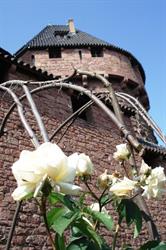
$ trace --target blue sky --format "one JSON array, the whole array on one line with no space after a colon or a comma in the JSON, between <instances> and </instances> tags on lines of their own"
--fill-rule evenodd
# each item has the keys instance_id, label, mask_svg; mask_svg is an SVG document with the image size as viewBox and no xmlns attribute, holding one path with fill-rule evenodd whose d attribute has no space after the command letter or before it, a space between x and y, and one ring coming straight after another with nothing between
<instances>
[{"instance_id":1,"label":"blue sky","mask_svg":"<svg viewBox=\"0 0 166 250\"><path fill-rule=\"evenodd\" d=\"M0 46L12 53L16 52L21 46L29 40L48 24L66 24L69 18L73 18L75 22L76 27L80 29L96 36L113 44L129 51L139 60L145 69L146 77L146 88L149 95L151 108L150 114L166 134L166 49L166 0L0 0Z\"/></svg>"}]
</instances>

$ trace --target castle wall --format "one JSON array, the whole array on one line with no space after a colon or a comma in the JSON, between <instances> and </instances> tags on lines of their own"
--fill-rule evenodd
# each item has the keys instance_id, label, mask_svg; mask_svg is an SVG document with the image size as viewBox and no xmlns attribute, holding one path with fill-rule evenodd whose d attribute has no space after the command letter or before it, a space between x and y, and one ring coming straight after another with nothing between
<instances>
[{"instance_id":1,"label":"castle wall","mask_svg":"<svg viewBox=\"0 0 166 250\"><path fill-rule=\"evenodd\" d=\"M95 182L97 176L107 169L111 172L115 170L121 170L121 167L113 160L112 155L115 150L116 145L122 143L121 135L119 131L104 113L98 107L92 106L89 111L90 118L86 121L82 119L78 118L76 122L70 126L60 142L58 144L68 156L74 152L83 152L89 155L94 164L95 170L94 176L92 178L94 188ZM16 204L12 199L11 194L16 187L16 183L11 172L11 165L18 159L20 152L24 149L31 149L33 148L17 114L16 108L7 123L4 135L0 139L0 249L4 249L6 242L8 233L16 206ZM62 59L49 59L47 51L26 52L22 58L29 63L32 55L34 53L36 66L40 67L54 74L63 76L68 75L72 72L72 62L79 68L91 70L103 74L114 74L123 76L137 82L139 86L143 86L142 80L137 68L132 68L130 61L127 57L116 52L104 50L104 58L92 58L88 49L82 49L82 62L78 56L78 50L65 50L64 48ZM49 249L46 231L35 202L28 202L24 202L21 210L12 243L12 249L17 250L21 249L26 250L45 249ZM70 96L61 90L51 90L53 89L37 93L34 98L41 114L49 135L72 113L72 106ZM158 205L157 201L149 202L149 207L152 208L152 214L156 223L159 227L163 240L166 240L165 235L166 215L164 198ZM8 95L0 92L0 121L2 120L12 102ZM35 132L39 135L39 132L30 110L26 102L24 101L26 116ZM21 79L23 80L32 79L31 76L24 75L17 72L10 72L8 79ZM88 89L94 89L99 92L104 90L100 83L91 80L88 84ZM127 234L128 230L122 227L121 234L121 242L129 243L131 236ZM124 90L139 95L139 89L129 90L125 84L121 85L114 84L114 88L120 91L122 86ZM136 247L142 240L149 239L145 229L134 243ZM125 121L129 129L134 133L133 127L130 118L125 115ZM52 141L57 143L64 131L64 128ZM111 242L111 233L106 235L104 230L103 235ZM162 163L166 168L166 159ZM94 191L98 194L98 188ZM136 160L140 162L140 157ZM39 136L41 142L41 137Z\"/></svg>"},{"instance_id":2,"label":"castle wall","mask_svg":"<svg viewBox=\"0 0 166 250\"><path fill-rule=\"evenodd\" d=\"M143 81L140 73L137 66L132 66L130 59L126 56L118 52L112 51L104 48L104 57L92 57L89 49L68 49L64 48L62 51L62 58L49 58L48 50L39 50L35 51L31 50L25 52L21 57L22 60L31 63L32 59L31 58L33 54L35 58L35 66L46 70L50 73L52 73L56 76L63 76L70 75L73 70L73 66L77 68L84 69L97 72L101 74L113 74L117 75L119 74L136 82L143 86ZM79 56L79 51L83 52L82 53L82 61Z\"/></svg>"},{"instance_id":3,"label":"castle wall","mask_svg":"<svg viewBox=\"0 0 166 250\"><path fill-rule=\"evenodd\" d=\"M90 109L91 121L86 121L79 119L71 126L69 128L63 138L58 144L68 156L74 152L83 152L89 155L94 164L95 170L94 176L92 177L94 189L96 184L96 178L99 174L103 173L104 169L108 169L110 173L115 170L121 170L121 168L112 157L112 155L115 150L116 145L122 143L120 132L108 118L98 107L95 106ZM24 149L31 149L33 148L27 135L21 123L16 110L15 110L10 117L6 127L5 133L0 139L0 198L1 202L0 209L0 221L1 225L0 230L0 249L4 248L7 238L8 231L11 224L16 204L12 199L11 194L16 187L16 183L11 173L11 165L18 159L20 152ZM44 249L49 249L48 242L44 225L40 218L40 214L35 202L27 201L23 203L23 205L19 217L12 243L12 249L16 250L19 249L27 250ZM34 98L42 117L50 136L61 122L72 113L70 97L61 91L51 89L37 94ZM155 221L158 224L164 239L166 219L164 207L164 201L163 199L159 206L157 206L157 202L150 202L149 204L152 209ZM7 111L11 103L9 96L0 92L1 98L1 102L0 119L2 119ZM26 102L24 102L26 116L34 130L38 134L38 129ZM124 227L121 233L122 233L121 242L126 242L131 240L131 236L127 234L128 230ZM148 237L144 230L139 238L134 243L136 246L141 240L141 236L144 240ZM54 143L58 142L64 130L62 130L53 140ZM111 234L108 235L103 229L103 234L108 241L112 242ZM125 121L129 128L132 126L129 118L125 116ZM94 193L98 194L100 190L96 189Z\"/></svg>"},{"instance_id":4,"label":"castle wall","mask_svg":"<svg viewBox=\"0 0 166 250\"><path fill-rule=\"evenodd\" d=\"M32 54L34 57L33 62L35 66L47 71L57 77L57 76L62 77L66 76L71 75L73 71L73 67L79 69L86 70L98 73L106 76L110 81L114 80L116 83L114 86L117 91L121 90L136 97L144 106L148 111L149 107L149 102L142 77L137 65L133 64L131 59L124 55L124 54L106 49L104 49L103 57L92 57L91 54L90 49L83 48L79 49L71 49L62 48L62 58L49 58L49 53L47 49L43 50L28 50L19 58L28 63L32 64ZM80 59L79 52L80 50L82 53L82 59ZM119 77L120 81L116 81L118 77Z\"/></svg>"}]
</instances>

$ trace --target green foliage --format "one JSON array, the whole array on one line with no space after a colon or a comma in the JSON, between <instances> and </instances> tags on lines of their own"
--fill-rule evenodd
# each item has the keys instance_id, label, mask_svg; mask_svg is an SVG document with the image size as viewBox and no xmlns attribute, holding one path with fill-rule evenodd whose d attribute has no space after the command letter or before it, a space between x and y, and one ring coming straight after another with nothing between
<instances>
[{"instance_id":1,"label":"green foliage","mask_svg":"<svg viewBox=\"0 0 166 250\"><path fill-rule=\"evenodd\" d=\"M48 197L48 202L49 200L50 204L54 205L59 201L55 192L51 192Z\"/></svg>"},{"instance_id":2,"label":"green foliage","mask_svg":"<svg viewBox=\"0 0 166 250\"><path fill-rule=\"evenodd\" d=\"M158 241L149 241L147 242L143 245L141 246L139 250L166 250L166 243Z\"/></svg>"},{"instance_id":3,"label":"green foliage","mask_svg":"<svg viewBox=\"0 0 166 250\"><path fill-rule=\"evenodd\" d=\"M98 246L97 248L96 245L91 241L85 237L81 237L83 238L77 239L71 242L67 248L67 250L93 250L91 249L95 250L98 250Z\"/></svg>"},{"instance_id":4,"label":"green foliage","mask_svg":"<svg viewBox=\"0 0 166 250\"><path fill-rule=\"evenodd\" d=\"M47 218L49 226L61 236L67 227L77 218L79 214L78 213L72 212L67 209L63 207L59 208L54 208L49 211L47 215Z\"/></svg>"},{"instance_id":5,"label":"green foliage","mask_svg":"<svg viewBox=\"0 0 166 250\"><path fill-rule=\"evenodd\" d=\"M113 228L113 223L114 225L112 217L108 214L104 212L98 212L94 211L93 213L92 211L92 215L93 219L94 219L100 222L100 223L104 224L104 225L107 229L111 231Z\"/></svg>"},{"instance_id":6,"label":"green foliage","mask_svg":"<svg viewBox=\"0 0 166 250\"><path fill-rule=\"evenodd\" d=\"M102 196L100 202L102 206L105 206L110 200L110 196L107 194L106 194Z\"/></svg>"},{"instance_id":7,"label":"green foliage","mask_svg":"<svg viewBox=\"0 0 166 250\"><path fill-rule=\"evenodd\" d=\"M95 243L85 237L81 237L83 238L77 239L75 240L70 243L66 250L96 250L100 249L94 244ZM107 246L107 245L103 243L101 246L100 250L111 250L111 248Z\"/></svg>"},{"instance_id":8,"label":"green foliage","mask_svg":"<svg viewBox=\"0 0 166 250\"><path fill-rule=\"evenodd\" d=\"M122 220L125 219L128 226L130 226L133 222L135 225L134 234L134 238L136 238L139 234L141 230L142 226L142 217L141 212L139 208L132 200L126 199L122 199L118 207L119 219L119 224L121 224Z\"/></svg>"},{"instance_id":9,"label":"green foliage","mask_svg":"<svg viewBox=\"0 0 166 250\"><path fill-rule=\"evenodd\" d=\"M99 225L101 224L105 226L108 231L113 231L114 223L111 215L105 212L100 212L92 210L86 203L86 197L90 193L85 192L77 199L73 199L71 196L53 192L48 188L45 193L49 202L52 207L47 213L47 220L49 228L54 230L56 232L55 241L55 246L57 250L108 250L115 249L116 243L116 237L114 238L115 242L112 247L112 248L105 243L99 232ZM111 196L103 193L97 201L101 209L105 204L107 204L111 202L112 206L118 211L119 217L118 223L119 225L124 221L126 221L128 227L134 224L134 239L138 236L142 228L142 217L141 212L138 206L130 199L123 199L121 200L115 196ZM166 249L166 245L157 241L149 241L140 248L140 250L162 250ZM65 231L70 229L69 243L66 247L64 236ZM133 249L131 245L124 245L120 247L124 250L131 250Z\"/></svg>"},{"instance_id":10,"label":"green foliage","mask_svg":"<svg viewBox=\"0 0 166 250\"><path fill-rule=\"evenodd\" d=\"M102 249L101 248L103 242L101 238L95 230L89 225L87 221L86 221L82 218L81 218L75 222L74 225L79 229L82 234L83 235L88 237L88 238L93 240L97 248L98 246L98 249Z\"/></svg>"},{"instance_id":11,"label":"green foliage","mask_svg":"<svg viewBox=\"0 0 166 250\"><path fill-rule=\"evenodd\" d=\"M50 197L50 201L54 203L59 202L69 209L70 210L74 211L79 209L77 207L76 205L76 202L73 200L72 199L69 195L65 195L61 193L58 193L52 192L49 197Z\"/></svg>"},{"instance_id":12,"label":"green foliage","mask_svg":"<svg viewBox=\"0 0 166 250\"><path fill-rule=\"evenodd\" d=\"M55 242L56 250L66 250L65 241L63 233L61 236L57 233L55 237Z\"/></svg>"}]
</instances>

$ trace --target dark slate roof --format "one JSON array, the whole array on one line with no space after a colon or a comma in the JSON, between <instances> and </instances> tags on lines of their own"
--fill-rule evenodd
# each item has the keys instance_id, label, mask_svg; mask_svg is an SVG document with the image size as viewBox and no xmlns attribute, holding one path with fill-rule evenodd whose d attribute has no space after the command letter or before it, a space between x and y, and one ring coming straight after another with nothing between
<instances>
[{"instance_id":1,"label":"dark slate roof","mask_svg":"<svg viewBox=\"0 0 166 250\"><path fill-rule=\"evenodd\" d=\"M117 97L118 101L119 104L123 112L126 112L132 115L136 114L135 113L135 109L129 104L125 101L120 98ZM112 105L111 99L110 97L110 93L108 91L104 91L106 92L97 93L98 97L101 98L102 102L103 100L105 104L113 106Z\"/></svg>"},{"instance_id":2,"label":"dark slate roof","mask_svg":"<svg viewBox=\"0 0 166 250\"><path fill-rule=\"evenodd\" d=\"M7 63L16 65L17 66L23 70L27 72L29 72L35 75L37 75L44 80L54 79L55 77L54 78L53 74L48 74L48 72L36 67L24 62L23 61L18 59L14 56L12 55L7 51L0 47L0 61L1 59Z\"/></svg>"},{"instance_id":3,"label":"dark slate roof","mask_svg":"<svg viewBox=\"0 0 166 250\"><path fill-rule=\"evenodd\" d=\"M48 25L39 33L28 42L19 50L14 54L18 57L20 56L28 49L39 49L53 47L65 47L69 48L80 47L104 47L112 50L117 51L127 56L132 58L138 65L144 82L145 80L145 73L143 68L139 61L129 52L111 44L95 37L85 32L76 29L76 33L71 33L70 34L68 25Z\"/></svg>"},{"instance_id":4,"label":"dark slate roof","mask_svg":"<svg viewBox=\"0 0 166 250\"><path fill-rule=\"evenodd\" d=\"M148 141L141 138L137 138L138 140L144 148L148 151L159 155L163 155L166 156L166 148L162 146L160 146L154 143Z\"/></svg>"},{"instance_id":5,"label":"dark slate roof","mask_svg":"<svg viewBox=\"0 0 166 250\"><path fill-rule=\"evenodd\" d=\"M84 47L95 46L99 46L104 47L102 46L108 47L110 44L93 36L79 30L76 30L76 33L69 33L69 29L67 25L50 25L48 26L47 26L38 34L17 52L16 51L16 55L18 55L26 48L39 48L56 46L59 47Z\"/></svg>"}]
</instances>

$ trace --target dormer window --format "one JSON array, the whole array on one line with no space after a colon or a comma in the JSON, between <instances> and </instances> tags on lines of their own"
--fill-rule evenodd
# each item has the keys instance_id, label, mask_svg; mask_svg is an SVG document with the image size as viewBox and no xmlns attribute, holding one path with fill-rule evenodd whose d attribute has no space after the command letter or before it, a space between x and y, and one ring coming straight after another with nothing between
<instances>
[{"instance_id":1,"label":"dormer window","mask_svg":"<svg viewBox=\"0 0 166 250\"><path fill-rule=\"evenodd\" d=\"M91 50L91 56L94 57L103 57L103 48L96 47L92 47Z\"/></svg>"},{"instance_id":2,"label":"dormer window","mask_svg":"<svg viewBox=\"0 0 166 250\"><path fill-rule=\"evenodd\" d=\"M49 48L49 58L61 58L62 57L61 52L61 48L57 47L52 47L54 48Z\"/></svg>"}]
</instances>

